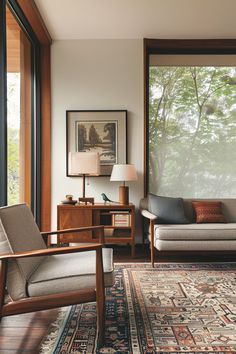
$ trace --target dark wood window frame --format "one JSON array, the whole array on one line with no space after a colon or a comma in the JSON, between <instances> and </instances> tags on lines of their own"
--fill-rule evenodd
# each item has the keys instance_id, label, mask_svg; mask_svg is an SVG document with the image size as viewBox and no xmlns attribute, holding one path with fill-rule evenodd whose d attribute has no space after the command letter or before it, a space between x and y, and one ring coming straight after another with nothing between
<instances>
[{"instance_id":1,"label":"dark wood window frame","mask_svg":"<svg viewBox=\"0 0 236 354\"><path fill-rule=\"evenodd\" d=\"M35 181L33 193L38 197L34 198L33 209L36 210L36 220L40 220L39 225L42 230L46 230L50 229L51 223L51 94L50 71L50 46L52 41L34 1L28 0L5 0L0 2L0 28L3 40L0 41L0 75L3 79L0 83L0 95L1 99L0 112L0 165L6 168L0 168L0 205L5 205L7 201L7 145L6 136L7 132L6 117L6 23L6 4L8 4L22 22L36 39L38 46L36 55L39 59L38 64L35 60L34 64L39 72L39 80L33 83L39 90L39 96L36 105L35 116L40 115L39 119L35 120L37 131L40 131L40 135L35 136L34 163Z\"/></svg>"},{"instance_id":2,"label":"dark wood window frame","mask_svg":"<svg viewBox=\"0 0 236 354\"><path fill-rule=\"evenodd\" d=\"M148 177L149 165L148 167L149 147L148 143L149 139L148 133L149 135L149 56L153 54L161 54L178 55L182 54L195 55L236 55L236 39L193 39L195 40L187 39L146 39L145 37L143 46L144 50L144 195L146 196L148 192L148 186L149 182Z\"/></svg>"}]
</instances>

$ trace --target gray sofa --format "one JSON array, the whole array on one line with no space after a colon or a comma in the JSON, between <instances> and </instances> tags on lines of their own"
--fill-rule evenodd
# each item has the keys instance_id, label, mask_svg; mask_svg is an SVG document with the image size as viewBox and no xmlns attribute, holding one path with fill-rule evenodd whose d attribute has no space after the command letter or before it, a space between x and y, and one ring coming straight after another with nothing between
<instances>
[{"instance_id":1,"label":"gray sofa","mask_svg":"<svg viewBox=\"0 0 236 354\"><path fill-rule=\"evenodd\" d=\"M222 202L222 211L226 219L227 223L210 223L196 224L192 203L193 199L184 199L184 210L186 216L190 222L189 224L156 224L157 216L148 211L148 198L143 198L140 203L140 207L141 213L144 218L144 229L148 227L148 232L150 244L152 265L154 265L154 248L160 251L229 251L236 250L236 199L216 199ZM214 199L207 199L208 201L212 201ZM198 201L204 199L197 199Z\"/></svg>"}]
</instances>

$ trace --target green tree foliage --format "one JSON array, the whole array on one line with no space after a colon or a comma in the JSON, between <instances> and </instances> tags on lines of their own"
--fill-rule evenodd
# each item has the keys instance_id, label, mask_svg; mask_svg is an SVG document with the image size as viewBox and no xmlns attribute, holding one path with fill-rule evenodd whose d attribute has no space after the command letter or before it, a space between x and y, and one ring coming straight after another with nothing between
<instances>
[{"instance_id":1,"label":"green tree foliage","mask_svg":"<svg viewBox=\"0 0 236 354\"><path fill-rule=\"evenodd\" d=\"M150 67L149 114L149 190L154 193L166 195L190 197L205 197L236 196L236 68L230 67Z\"/></svg>"},{"instance_id":2,"label":"green tree foliage","mask_svg":"<svg viewBox=\"0 0 236 354\"><path fill-rule=\"evenodd\" d=\"M7 157L8 161L8 204L12 204L19 203L20 195L20 191L19 164L19 160L20 152L19 154L20 118L20 73L8 73L7 76L7 140L7 149L8 153Z\"/></svg>"},{"instance_id":3,"label":"green tree foliage","mask_svg":"<svg viewBox=\"0 0 236 354\"><path fill-rule=\"evenodd\" d=\"M8 203L9 205L17 203L19 203L19 131L18 129L10 128L9 126L8 131Z\"/></svg>"}]
</instances>

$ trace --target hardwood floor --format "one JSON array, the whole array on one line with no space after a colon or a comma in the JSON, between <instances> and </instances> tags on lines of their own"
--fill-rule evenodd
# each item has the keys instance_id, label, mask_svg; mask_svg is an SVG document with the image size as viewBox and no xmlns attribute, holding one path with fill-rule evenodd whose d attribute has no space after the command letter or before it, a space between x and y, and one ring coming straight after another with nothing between
<instances>
[{"instance_id":1,"label":"hardwood floor","mask_svg":"<svg viewBox=\"0 0 236 354\"><path fill-rule=\"evenodd\" d=\"M235 252L226 251L222 252L202 252L198 251L192 252L190 251L186 252L180 251L165 251L157 252L155 249L155 262L216 262L227 262L229 261L236 262L236 256ZM114 262L150 262L150 254L148 245L136 245L136 257L133 259L131 256L130 248L123 246L114 246Z\"/></svg>"},{"instance_id":2,"label":"hardwood floor","mask_svg":"<svg viewBox=\"0 0 236 354\"><path fill-rule=\"evenodd\" d=\"M42 340L47 334L51 325L55 320L58 313L58 309L49 310L3 318L0 324L0 354L37 354L39 351L40 344ZM219 257L219 255L211 254L204 255L185 253L173 253L161 252L156 255L156 261L161 262L185 262L216 261L236 261L236 258L234 254L224 254ZM116 246L114 249L114 262L149 262L150 260L148 245L140 246L136 246L136 255L135 259L132 259L130 253L130 248L123 246Z\"/></svg>"},{"instance_id":3,"label":"hardwood floor","mask_svg":"<svg viewBox=\"0 0 236 354\"><path fill-rule=\"evenodd\" d=\"M47 334L50 326L57 317L58 309L51 310L43 311L27 314L17 315L3 318L0 325L0 354L11 354L15 353L20 354L34 354L38 353L41 341Z\"/></svg>"}]
</instances>

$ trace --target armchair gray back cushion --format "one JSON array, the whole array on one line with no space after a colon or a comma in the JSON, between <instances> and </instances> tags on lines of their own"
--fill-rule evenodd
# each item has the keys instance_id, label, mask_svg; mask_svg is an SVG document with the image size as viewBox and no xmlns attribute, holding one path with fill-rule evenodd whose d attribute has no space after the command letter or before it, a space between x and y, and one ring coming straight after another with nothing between
<instances>
[{"instance_id":1,"label":"armchair gray back cushion","mask_svg":"<svg viewBox=\"0 0 236 354\"><path fill-rule=\"evenodd\" d=\"M30 251L38 249L45 249L46 246L42 238L33 216L29 208L24 203L12 206L4 207L0 208L0 253L13 253ZM32 274L38 267L44 259L46 257L33 257L29 258L10 261L8 266L7 285L8 291L11 297L15 300L26 296L25 289L26 283Z\"/></svg>"}]
</instances>

